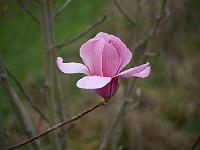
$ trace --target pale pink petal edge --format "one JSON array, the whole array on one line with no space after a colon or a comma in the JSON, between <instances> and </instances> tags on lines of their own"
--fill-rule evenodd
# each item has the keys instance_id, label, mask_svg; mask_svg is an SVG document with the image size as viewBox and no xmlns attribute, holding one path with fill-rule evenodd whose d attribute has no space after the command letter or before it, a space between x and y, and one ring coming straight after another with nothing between
<instances>
[{"instance_id":1,"label":"pale pink petal edge","mask_svg":"<svg viewBox=\"0 0 200 150\"><path fill-rule=\"evenodd\" d=\"M88 68L84 65L80 63L71 62L69 63L63 63L63 59L61 57L57 57L57 58L56 62L59 69L64 73L68 74L79 73L83 73L88 75L89 73Z\"/></svg>"},{"instance_id":2,"label":"pale pink petal edge","mask_svg":"<svg viewBox=\"0 0 200 150\"><path fill-rule=\"evenodd\" d=\"M103 87L108 84L111 80L111 78L110 77L94 76L86 76L77 81L77 87L84 89L99 89Z\"/></svg>"},{"instance_id":3,"label":"pale pink petal edge","mask_svg":"<svg viewBox=\"0 0 200 150\"><path fill-rule=\"evenodd\" d=\"M143 64L139 66L132 68L129 69L122 72L117 75L119 77L137 77L144 78L148 77L151 71L151 68L149 62L145 63L147 64Z\"/></svg>"}]
</instances>

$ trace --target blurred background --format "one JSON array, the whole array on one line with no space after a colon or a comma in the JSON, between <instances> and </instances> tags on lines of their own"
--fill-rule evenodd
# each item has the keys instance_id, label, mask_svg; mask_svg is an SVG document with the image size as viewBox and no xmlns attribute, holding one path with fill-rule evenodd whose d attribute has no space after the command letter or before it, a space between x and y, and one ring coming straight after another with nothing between
<instances>
[{"instance_id":1,"label":"blurred background","mask_svg":"<svg viewBox=\"0 0 200 150\"><path fill-rule=\"evenodd\" d=\"M0 96L0 149L10 146L45 130L54 124L66 118L74 115L97 103L101 98L93 91L83 90L76 87L76 82L83 75L67 75L60 72L55 65L55 56L62 56L66 62L81 62L79 51L80 46L90 38L95 36L99 32L106 32L118 36L132 50L133 56L132 62L127 67L138 65L145 61L150 61L152 72L149 78L143 80L125 79L121 80L121 85L115 97L110 100L109 104L91 113L87 116L72 124L40 139L36 143L25 146L20 149L70 150L93 150L97 149L120 150L187 150L191 149L200 134L200 21L200 0L95 0L0 0L0 52L2 64L0 71L1 75ZM111 124L114 117L118 118L113 127ZM123 111L117 117L117 114L124 103ZM199 142L194 149L200 150ZM129 90L129 95L123 94ZM58 46L65 42L65 46ZM50 39L47 37L50 32ZM107 137L105 133L110 133Z\"/></svg>"}]
</instances>

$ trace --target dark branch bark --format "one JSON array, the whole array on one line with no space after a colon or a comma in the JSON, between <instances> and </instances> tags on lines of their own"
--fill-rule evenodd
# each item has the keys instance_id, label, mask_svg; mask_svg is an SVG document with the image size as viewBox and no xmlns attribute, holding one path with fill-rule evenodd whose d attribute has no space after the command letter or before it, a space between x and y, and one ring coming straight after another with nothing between
<instances>
[{"instance_id":1,"label":"dark branch bark","mask_svg":"<svg viewBox=\"0 0 200 150\"><path fill-rule=\"evenodd\" d=\"M23 3L21 0L17 0L17 1L20 6L26 13L35 23L40 24L40 22L33 14Z\"/></svg>"},{"instance_id":2,"label":"dark branch bark","mask_svg":"<svg viewBox=\"0 0 200 150\"><path fill-rule=\"evenodd\" d=\"M27 144L31 143L40 138L60 128L61 127L62 127L75 121L81 118L89 113L93 111L101 106L105 105L105 101L101 100L103 101L101 101L97 104L74 116L69 119L67 119L63 122L59 123L55 125L43 132L26 140L20 143L15 145L8 148L2 149L3 150L13 150L21 147Z\"/></svg>"},{"instance_id":3,"label":"dark branch bark","mask_svg":"<svg viewBox=\"0 0 200 150\"><path fill-rule=\"evenodd\" d=\"M103 17L98 20L92 25L85 30L79 34L75 36L70 39L67 40L60 44L55 45L54 49L55 48L63 48L63 47L68 45L76 41L88 33L99 25L103 23L106 19L108 16L109 15L104 15Z\"/></svg>"},{"instance_id":4,"label":"dark branch bark","mask_svg":"<svg viewBox=\"0 0 200 150\"><path fill-rule=\"evenodd\" d=\"M13 79L20 90L21 92L24 96L31 106L44 120L49 123L49 119L48 118L34 102L31 96L27 93L22 85L15 75L9 70L7 66L6 65L6 70L9 76Z\"/></svg>"},{"instance_id":5,"label":"dark branch bark","mask_svg":"<svg viewBox=\"0 0 200 150\"><path fill-rule=\"evenodd\" d=\"M119 11L130 24L134 26L136 25L136 22L131 19L127 13L126 13L117 0L112 0L115 5L118 9Z\"/></svg>"},{"instance_id":6,"label":"dark branch bark","mask_svg":"<svg viewBox=\"0 0 200 150\"><path fill-rule=\"evenodd\" d=\"M15 90L13 88L9 80L8 79L6 70L2 60L1 61L1 57L0 60L0 81L1 85L5 92L8 96L13 109L14 110L17 117L17 118L22 126L22 127L25 131L27 137L31 137L35 135L33 125L32 127L32 122L31 122L29 114L24 105L21 101ZM33 142L32 145L31 145L34 150L39 150L41 149L39 143L35 142Z\"/></svg>"},{"instance_id":7,"label":"dark branch bark","mask_svg":"<svg viewBox=\"0 0 200 150\"><path fill-rule=\"evenodd\" d=\"M199 135L193 144L190 150L195 150L198 145L200 142L200 135Z\"/></svg>"},{"instance_id":8,"label":"dark branch bark","mask_svg":"<svg viewBox=\"0 0 200 150\"><path fill-rule=\"evenodd\" d=\"M69 4L71 1L72 0L65 0L64 4L56 10L55 15L57 15L61 13Z\"/></svg>"}]
</instances>

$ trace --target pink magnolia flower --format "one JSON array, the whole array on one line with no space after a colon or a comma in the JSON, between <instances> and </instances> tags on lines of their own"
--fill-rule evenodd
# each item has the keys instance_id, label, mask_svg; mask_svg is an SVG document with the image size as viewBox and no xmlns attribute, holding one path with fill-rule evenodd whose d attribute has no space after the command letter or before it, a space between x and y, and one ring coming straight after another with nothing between
<instances>
[{"instance_id":1,"label":"pink magnolia flower","mask_svg":"<svg viewBox=\"0 0 200 150\"><path fill-rule=\"evenodd\" d=\"M87 75L81 79L77 83L77 87L85 89L91 89L95 90L102 98L108 99L114 96L119 86L119 79L123 77L137 77L144 78L148 77L151 69L149 63L143 64L139 66L123 71L122 70L130 61L132 57L132 54L125 44L117 37L106 33L100 32L93 38L89 40L81 46L80 51L80 55L84 63L84 64L72 62L68 63L63 63L63 59L60 57L57 58L57 64L60 70L65 73L69 74L78 73L82 73Z\"/></svg>"}]
</instances>

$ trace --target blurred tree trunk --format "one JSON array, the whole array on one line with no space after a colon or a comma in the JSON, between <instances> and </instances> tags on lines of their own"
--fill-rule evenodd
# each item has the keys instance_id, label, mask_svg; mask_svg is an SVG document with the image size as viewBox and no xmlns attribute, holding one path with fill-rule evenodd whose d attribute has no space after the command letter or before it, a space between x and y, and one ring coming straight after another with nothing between
<instances>
[{"instance_id":1,"label":"blurred tree trunk","mask_svg":"<svg viewBox=\"0 0 200 150\"><path fill-rule=\"evenodd\" d=\"M59 83L59 79L57 74L56 65L56 49L54 49L54 45L55 41L54 36L54 29L53 31L54 25L54 20L52 10L52 1L50 0L42 0L42 22L41 26L43 33L44 40L45 54L45 83L46 89L45 96L47 101L50 101L52 124L56 121L57 116L55 112L57 112L59 119L59 121L63 121L65 116L64 113L64 109L63 98L61 88L61 84ZM54 135L55 137L54 141L58 141L56 143L56 149L59 150L61 149L64 150L66 149L66 142L67 128L65 127L61 129L60 133Z\"/></svg>"}]
</instances>

